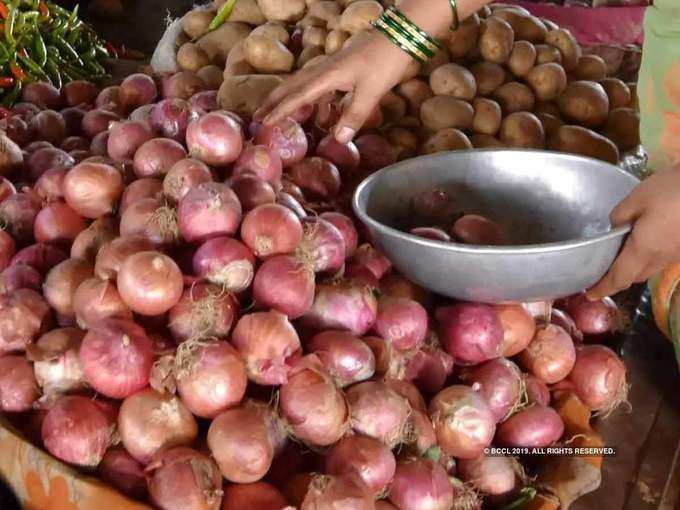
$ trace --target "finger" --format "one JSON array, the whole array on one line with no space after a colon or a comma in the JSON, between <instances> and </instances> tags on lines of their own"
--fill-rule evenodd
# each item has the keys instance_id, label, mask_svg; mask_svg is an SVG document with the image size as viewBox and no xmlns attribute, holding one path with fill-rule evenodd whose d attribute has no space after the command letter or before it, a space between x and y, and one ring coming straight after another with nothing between
<instances>
[{"instance_id":1,"label":"finger","mask_svg":"<svg viewBox=\"0 0 680 510\"><path fill-rule=\"evenodd\" d=\"M637 279L643 269L648 265L648 261L640 252L632 236L626 242L623 249L606 275L594 287L587 291L586 296L591 300L597 300L617 293L631 286Z\"/></svg>"},{"instance_id":2,"label":"finger","mask_svg":"<svg viewBox=\"0 0 680 510\"><path fill-rule=\"evenodd\" d=\"M650 264L639 274L637 280L636 278L636 283L641 283L645 282L654 276L660 273L664 268L665 264L659 262Z\"/></svg>"},{"instance_id":3,"label":"finger","mask_svg":"<svg viewBox=\"0 0 680 510\"><path fill-rule=\"evenodd\" d=\"M371 88L359 86L353 94L351 102L342 115L334 129L334 136L338 142L344 144L351 141L356 133L363 125L371 114L380 100L381 94Z\"/></svg>"},{"instance_id":4,"label":"finger","mask_svg":"<svg viewBox=\"0 0 680 510\"><path fill-rule=\"evenodd\" d=\"M280 85L270 92L263 102L254 114L253 119L257 121L262 121L280 101L296 89L300 87L305 80L310 78L307 73L300 71L300 72L283 81Z\"/></svg>"},{"instance_id":5,"label":"finger","mask_svg":"<svg viewBox=\"0 0 680 510\"><path fill-rule=\"evenodd\" d=\"M633 223L641 214L644 208L642 197L642 194L634 191L617 205L612 211L610 215L610 220L613 227L618 227L624 225Z\"/></svg>"},{"instance_id":6,"label":"finger","mask_svg":"<svg viewBox=\"0 0 680 510\"><path fill-rule=\"evenodd\" d=\"M305 82L295 91L288 94L279 94L276 96L282 98L279 102L264 119L264 123L270 125L275 124L294 114L297 110L306 105L313 103L325 94L335 89L334 76L329 73L322 73Z\"/></svg>"}]
</instances>

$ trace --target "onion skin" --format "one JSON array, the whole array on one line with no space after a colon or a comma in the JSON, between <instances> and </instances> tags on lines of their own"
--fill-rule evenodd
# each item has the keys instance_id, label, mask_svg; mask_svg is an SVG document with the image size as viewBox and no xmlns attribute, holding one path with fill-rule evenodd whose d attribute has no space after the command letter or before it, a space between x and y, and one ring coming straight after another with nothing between
<instances>
[{"instance_id":1,"label":"onion skin","mask_svg":"<svg viewBox=\"0 0 680 510\"><path fill-rule=\"evenodd\" d=\"M369 244L366 243L358 247L352 259L353 262L359 265L366 267L374 276L378 281L391 269L391 262L374 248Z\"/></svg>"},{"instance_id":2,"label":"onion skin","mask_svg":"<svg viewBox=\"0 0 680 510\"><path fill-rule=\"evenodd\" d=\"M249 510L282 510L291 509L283 496L274 486L264 482L256 482L249 484L232 484L225 487L223 500L221 510L241 510L246 508Z\"/></svg>"},{"instance_id":3,"label":"onion skin","mask_svg":"<svg viewBox=\"0 0 680 510\"><path fill-rule=\"evenodd\" d=\"M153 78L142 73L138 73L127 76L122 82L120 86L119 93L121 103L125 106L127 110L131 110L137 107L153 102L158 94L157 88Z\"/></svg>"},{"instance_id":4,"label":"onion skin","mask_svg":"<svg viewBox=\"0 0 680 510\"><path fill-rule=\"evenodd\" d=\"M199 92L206 90L207 87L204 81L190 71L181 71L164 78L162 85L162 94L164 98L177 98L187 100Z\"/></svg>"},{"instance_id":5,"label":"onion skin","mask_svg":"<svg viewBox=\"0 0 680 510\"><path fill-rule=\"evenodd\" d=\"M96 219L114 211L123 190L123 179L121 173L116 169L109 165L90 163L80 163L71 169L67 174L64 180L64 196L67 203L78 213L87 218Z\"/></svg>"},{"instance_id":6,"label":"onion skin","mask_svg":"<svg viewBox=\"0 0 680 510\"><path fill-rule=\"evenodd\" d=\"M573 319L565 312L556 308L553 308L550 317L550 321L551 323L561 327L571 336L575 343L579 343L583 342L583 334L577 327Z\"/></svg>"},{"instance_id":7,"label":"onion skin","mask_svg":"<svg viewBox=\"0 0 680 510\"><path fill-rule=\"evenodd\" d=\"M231 117L221 112L211 112L190 123L186 132L186 142L190 155L212 166L222 167L235 162L243 148L243 137L240 125Z\"/></svg>"},{"instance_id":8,"label":"onion skin","mask_svg":"<svg viewBox=\"0 0 680 510\"><path fill-rule=\"evenodd\" d=\"M71 257L83 259L93 263L97 254L103 245L111 241L117 237L117 223L111 216L104 216L94 221L76 237L71 247Z\"/></svg>"},{"instance_id":9,"label":"onion skin","mask_svg":"<svg viewBox=\"0 0 680 510\"><path fill-rule=\"evenodd\" d=\"M344 214L337 212L325 212L320 215L320 218L333 224L340 232L345 243L345 256L348 258L354 254L358 245L358 233L351 218Z\"/></svg>"},{"instance_id":10,"label":"onion skin","mask_svg":"<svg viewBox=\"0 0 680 510\"><path fill-rule=\"evenodd\" d=\"M474 459L460 459L457 464L458 475L462 481L470 483L476 489L485 494L493 496L499 496L510 492L516 487L516 472L512 457L502 457L504 456L492 457L481 456Z\"/></svg>"},{"instance_id":11,"label":"onion skin","mask_svg":"<svg viewBox=\"0 0 680 510\"><path fill-rule=\"evenodd\" d=\"M380 281L379 289L381 294L386 296L407 298L417 301L426 308L429 308L431 301L431 296L427 290L418 286L405 278L395 273L391 273L383 277Z\"/></svg>"},{"instance_id":12,"label":"onion skin","mask_svg":"<svg viewBox=\"0 0 680 510\"><path fill-rule=\"evenodd\" d=\"M533 338L536 330L536 323L534 319L526 310L522 305L497 305L496 308L503 330L503 340L501 348L503 356L510 357L518 354L527 347Z\"/></svg>"},{"instance_id":13,"label":"onion skin","mask_svg":"<svg viewBox=\"0 0 680 510\"><path fill-rule=\"evenodd\" d=\"M150 125L151 121L151 113L156 104L146 104L138 107L131 112L128 118L132 121L141 121L145 122Z\"/></svg>"},{"instance_id":14,"label":"onion skin","mask_svg":"<svg viewBox=\"0 0 680 510\"><path fill-rule=\"evenodd\" d=\"M102 246L97 253L94 269L94 273L98 278L103 279L115 280L121 265L129 256L135 253L152 250L153 246L151 242L142 236L128 236L124 237L118 237Z\"/></svg>"},{"instance_id":15,"label":"onion skin","mask_svg":"<svg viewBox=\"0 0 680 510\"><path fill-rule=\"evenodd\" d=\"M341 233L334 225L320 218L308 218L303 220L304 233L303 238L296 251L297 256L302 260L309 264L312 269L316 272L324 272L337 273L343 266L345 259L345 243Z\"/></svg>"},{"instance_id":16,"label":"onion skin","mask_svg":"<svg viewBox=\"0 0 680 510\"><path fill-rule=\"evenodd\" d=\"M99 91L95 84L85 80L75 80L64 85L61 94L67 105L72 106L77 106L83 104L94 104Z\"/></svg>"},{"instance_id":17,"label":"onion skin","mask_svg":"<svg viewBox=\"0 0 680 510\"><path fill-rule=\"evenodd\" d=\"M126 187L121 197L119 209L119 213L122 217L127 209L138 201L150 198L157 200L163 190L163 185L160 180L153 178L144 178L136 180Z\"/></svg>"},{"instance_id":18,"label":"onion skin","mask_svg":"<svg viewBox=\"0 0 680 510\"><path fill-rule=\"evenodd\" d=\"M601 335L612 332L617 329L618 313L616 306L612 300L603 300L589 301L584 294L568 298L564 301L563 306L565 310L572 318L577 328L585 335L594 336Z\"/></svg>"},{"instance_id":19,"label":"onion skin","mask_svg":"<svg viewBox=\"0 0 680 510\"><path fill-rule=\"evenodd\" d=\"M90 146L90 151L93 156L101 156L103 157L108 155L108 145L109 131L107 130L99 133L92 138Z\"/></svg>"},{"instance_id":20,"label":"onion skin","mask_svg":"<svg viewBox=\"0 0 680 510\"><path fill-rule=\"evenodd\" d=\"M30 130L34 133L37 138L47 141L58 146L63 141L66 136L66 126L65 121L61 114L53 110L43 110L32 117L28 124Z\"/></svg>"},{"instance_id":21,"label":"onion skin","mask_svg":"<svg viewBox=\"0 0 680 510\"><path fill-rule=\"evenodd\" d=\"M275 310L284 314L291 320L301 317L310 310L314 299L315 281L313 272L293 256L282 255L273 257L265 261L258 270L253 281L253 297L259 305Z\"/></svg>"},{"instance_id":22,"label":"onion skin","mask_svg":"<svg viewBox=\"0 0 680 510\"><path fill-rule=\"evenodd\" d=\"M117 287L122 299L134 312L151 316L159 315L169 310L179 302L183 292L183 283L182 274L176 263L169 257L159 252L151 251L134 253L126 259L121 266L117 276Z\"/></svg>"},{"instance_id":23,"label":"onion skin","mask_svg":"<svg viewBox=\"0 0 680 510\"><path fill-rule=\"evenodd\" d=\"M304 325L318 331L330 329L345 330L350 332L357 336L362 336L368 332L375 322L377 314L377 301L371 289L346 280L335 284L322 284L316 286L315 299L311 309L302 319Z\"/></svg>"},{"instance_id":24,"label":"onion skin","mask_svg":"<svg viewBox=\"0 0 680 510\"><path fill-rule=\"evenodd\" d=\"M482 395L469 386L459 385L453 385L446 388L436 395L430 403L429 411L439 443L445 453L458 458L468 459L475 458L482 454L483 450L490 445L496 430L496 421L491 409Z\"/></svg>"},{"instance_id":25,"label":"onion skin","mask_svg":"<svg viewBox=\"0 0 680 510\"><path fill-rule=\"evenodd\" d=\"M27 344L51 325L51 317L49 308L42 295L33 290L23 288L15 291L11 294L0 296L0 353L25 350Z\"/></svg>"},{"instance_id":26,"label":"onion skin","mask_svg":"<svg viewBox=\"0 0 680 510\"><path fill-rule=\"evenodd\" d=\"M168 317L169 321L168 326L174 339L178 342L192 338L226 338L229 333L238 313L238 302L231 294L223 292L221 288L212 284L197 283L185 290L180 300L170 311Z\"/></svg>"},{"instance_id":27,"label":"onion skin","mask_svg":"<svg viewBox=\"0 0 680 510\"><path fill-rule=\"evenodd\" d=\"M179 161L173 165L165 176L163 182L163 194L178 203L191 189L202 183L213 181L212 174L208 166L204 163L196 159L187 158Z\"/></svg>"},{"instance_id":28,"label":"onion skin","mask_svg":"<svg viewBox=\"0 0 680 510\"><path fill-rule=\"evenodd\" d=\"M43 201L47 203L63 199L63 182L67 173L66 169L57 168L53 169L50 169L43 173L34 185L35 192L41 197Z\"/></svg>"},{"instance_id":29,"label":"onion skin","mask_svg":"<svg viewBox=\"0 0 680 510\"><path fill-rule=\"evenodd\" d=\"M36 196L22 192L7 197L0 205L0 220L4 222L6 226L5 229L19 244L29 243L33 236L35 218L41 209L41 205Z\"/></svg>"},{"instance_id":30,"label":"onion skin","mask_svg":"<svg viewBox=\"0 0 680 510\"><path fill-rule=\"evenodd\" d=\"M205 91L197 92L190 97L189 101L191 105L202 110L206 112L210 112L219 109L219 106L217 100L217 90L207 90Z\"/></svg>"},{"instance_id":31,"label":"onion skin","mask_svg":"<svg viewBox=\"0 0 680 510\"><path fill-rule=\"evenodd\" d=\"M297 439L310 445L319 446L328 446L339 440L345 433L348 427L348 408L343 393L336 387L332 378L314 355L308 355L300 360L290 372L286 383L281 386L280 393L280 406L282 414Z\"/></svg>"},{"instance_id":32,"label":"onion skin","mask_svg":"<svg viewBox=\"0 0 680 510\"><path fill-rule=\"evenodd\" d=\"M396 466L396 460L390 449L375 439L358 435L345 437L335 444L328 454L325 460L326 472L331 475L350 475L358 477L376 496L383 494L394 477Z\"/></svg>"},{"instance_id":33,"label":"onion skin","mask_svg":"<svg viewBox=\"0 0 680 510\"><path fill-rule=\"evenodd\" d=\"M339 143L333 135L328 135L318 142L316 149L316 154L330 161L343 171L351 171L357 169L360 163L360 154L355 144L351 141L345 144Z\"/></svg>"},{"instance_id":34,"label":"onion skin","mask_svg":"<svg viewBox=\"0 0 680 510\"><path fill-rule=\"evenodd\" d=\"M135 174L140 178L147 177L160 177L165 175L175 163L187 157L187 152L181 144L174 140L167 138L154 138L143 143L135 153L133 166Z\"/></svg>"},{"instance_id":35,"label":"onion skin","mask_svg":"<svg viewBox=\"0 0 680 510\"><path fill-rule=\"evenodd\" d=\"M298 335L286 316L278 312L260 312L244 315L238 322L232 334L232 343L239 352L245 361L249 379L258 384L267 385L274 385L283 384L287 382L293 359L298 355L301 349Z\"/></svg>"},{"instance_id":36,"label":"onion skin","mask_svg":"<svg viewBox=\"0 0 680 510\"><path fill-rule=\"evenodd\" d=\"M615 352L603 345L584 345L578 347L576 351L576 362L568 378L577 396L591 411L604 412L609 412L626 399L627 392L626 371L625 365Z\"/></svg>"},{"instance_id":37,"label":"onion skin","mask_svg":"<svg viewBox=\"0 0 680 510\"><path fill-rule=\"evenodd\" d=\"M28 159L27 163L31 179L35 181L46 171L53 168L70 169L75 163L74 159L66 152L60 149L52 147L47 147L39 149L32 153Z\"/></svg>"},{"instance_id":38,"label":"onion skin","mask_svg":"<svg viewBox=\"0 0 680 510\"><path fill-rule=\"evenodd\" d=\"M373 172L396 163L396 151L388 141L382 136L377 134L367 133L358 137L354 142L359 152L360 156L361 166Z\"/></svg>"},{"instance_id":39,"label":"onion skin","mask_svg":"<svg viewBox=\"0 0 680 510\"><path fill-rule=\"evenodd\" d=\"M333 164L325 159L318 157L304 158L302 161L291 166L289 170L290 179L307 193L313 196L325 199L337 197L340 191L341 183L341 178L337 167Z\"/></svg>"},{"instance_id":40,"label":"onion skin","mask_svg":"<svg viewBox=\"0 0 680 510\"><path fill-rule=\"evenodd\" d=\"M241 226L241 237L243 241L253 252L259 258L264 258L279 254L285 254L293 252L301 242L303 233L302 224L296 215L289 209L277 204L266 204L249 211L244 217Z\"/></svg>"},{"instance_id":41,"label":"onion skin","mask_svg":"<svg viewBox=\"0 0 680 510\"><path fill-rule=\"evenodd\" d=\"M308 141L303 129L294 119L288 118L273 126L262 126L257 132L255 136L255 142L272 150L279 155L284 167L288 167L302 160L306 155L308 148Z\"/></svg>"},{"instance_id":42,"label":"onion skin","mask_svg":"<svg viewBox=\"0 0 680 510\"><path fill-rule=\"evenodd\" d=\"M247 289L253 281L255 258L248 247L236 240L228 237L217 237L207 241L201 245L194 255L193 260L193 271L198 277L203 278L214 284L222 286L225 290L238 293Z\"/></svg>"},{"instance_id":43,"label":"onion skin","mask_svg":"<svg viewBox=\"0 0 680 510\"><path fill-rule=\"evenodd\" d=\"M520 354L519 359L522 366L527 370L547 384L554 384L568 376L574 366L576 358L575 348L572 339L561 327L550 324L538 328L535 337L527 348Z\"/></svg>"},{"instance_id":44,"label":"onion skin","mask_svg":"<svg viewBox=\"0 0 680 510\"><path fill-rule=\"evenodd\" d=\"M306 211L296 197L286 192L282 191L277 194L276 203L285 207L291 210L299 219L303 219L308 216Z\"/></svg>"},{"instance_id":45,"label":"onion skin","mask_svg":"<svg viewBox=\"0 0 680 510\"><path fill-rule=\"evenodd\" d=\"M132 319L132 313L122 300L114 284L109 281L94 277L86 280L80 284L74 295L73 302L73 306L77 324L83 329L89 329L99 324L102 320L110 318Z\"/></svg>"},{"instance_id":46,"label":"onion skin","mask_svg":"<svg viewBox=\"0 0 680 510\"><path fill-rule=\"evenodd\" d=\"M530 374L525 374L525 384L528 402L542 405L547 407L550 403L550 392L546 384L538 378Z\"/></svg>"},{"instance_id":47,"label":"onion skin","mask_svg":"<svg viewBox=\"0 0 680 510\"><path fill-rule=\"evenodd\" d=\"M43 274L47 273L50 269L68 258L67 253L57 246L44 243L38 243L29 246L18 251L12 259L11 265L21 264L25 264L35 268L38 271Z\"/></svg>"},{"instance_id":48,"label":"onion skin","mask_svg":"<svg viewBox=\"0 0 680 510\"><path fill-rule=\"evenodd\" d=\"M42 437L44 445L48 452L62 461L82 467L93 467L98 465L103 457L111 441L112 421L103 409L95 402L89 398L81 396L63 396L56 401L45 417L42 426Z\"/></svg>"},{"instance_id":49,"label":"onion skin","mask_svg":"<svg viewBox=\"0 0 680 510\"><path fill-rule=\"evenodd\" d=\"M129 160L133 158L138 148L147 141L153 138L153 133L147 122L141 121L128 120L119 123L115 123L109 130L109 135L107 141L107 152L110 157L117 161Z\"/></svg>"},{"instance_id":50,"label":"onion skin","mask_svg":"<svg viewBox=\"0 0 680 510\"><path fill-rule=\"evenodd\" d=\"M206 455L190 448L179 446L160 452L155 456L145 470L147 475L148 489L151 501L159 508L163 510L219 510L222 497L222 482L219 471L213 460Z\"/></svg>"},{"instance_id":51,"label":"onion skin","mask_svg":"<svg viewBox=\"0 0 680 510\"><path fill-rule=\"evenodd\" d=\"M503 445L513 447L545 447L558 440L564 432L564 424L558 413L552 408L535 404L521 410L499 425L496 440Z\"/></svg>"},{"instance_id":52,"label":"onion skin","mask_svg":"<svg viewBox=\"0 0 680 510\"><path fill-rule=\"evenodd\" d=\"M126 108L121 99L121 93L120 95L121 87L119 86L109 86L100 91L95 101L95 107L100 109L114 112L120 115L124 115L126 112Z\"/></svg>"},{"instance_id":53,"label":"onion skin","mask_svg":"<svg viewBox=\"0 0 680 510\"><path fill-rule=\"evenodd\" d=\"M273 188L269 183L250 173L244 173L232 177L226 182L236 194L245 212L264 204L275 203L277 197Z\"/></svg>"},{"instance_id":54,"label":"onion skin","mask_svg":"<svg viewBox=\"0 0 680 510\"><path fill-rule=\"evenodd\" d=\"M73 327L51 330L40 337L35 344L30 345L27 350L27 358L32 361L36 380L45 395L50 395L83 389L86 385L83 371L79 356L79 351L85 332Z\"/></svg>"},{"instance_id":55,"label":"onion skin","mask_svg":"<svg viewBox=\"0 0 680 510\"><path fill-rule=\"evenodd\" d=\"M150 119L152 129L164 137L173 139L181 143L185 141L187 127L189 123L199 118L201 112L184 100L177 98L165 99L155 104L151 112Z\"/></svg>"},{"instance_id":56,"label":"onion skin","mask_svg":"<svg viewBox=\"0 0 680 510\"><path fill-rule=\"evenodd\" d=\"M497 358L471 368L463 374L462 378L466 383L479 385L479 391L486 400L497 422L503 421L509 414L519 403L521 396L522 374L518 367L511 361L505 358Z\"/></svg>"},{"instance_id":57,"label":"onion skin","mask_svg":"<svg viewBox=\"0 0 680 510\"><path fill-rule=\"evenodd\" d=\"M502 325L495 309L489 305L470 303L459 303L448 307L440 308L436 311L436 317L440 324L443 345L447 353L454 357L457 363L465 365L477 364L499 356L503 333Z\"/></svg>"},{"instance_id":58,"label":"onion skin","mask_svg":"<svg viewBox=\"0 0 680 510\"><path fill-rule=\"evenodd\" d=\"M314 336L307 344L308 351L316 355L324 367L334 379L337 385L342 388L354 383L370 379L375 374L375 359L372 351L363 341L344 331L325 331Z\"/></svg>"},{"instance_id":59,"label":"onion skin","mask_svg":"<svg viewBox=\"0 0 680 510\"><path fill-rule=\"evenodd\" d=\"M43 293L48 304L58 313L66 317L74 317L73 299L76 291L82 282L93 276L93 268L90 263L81 259L70 258L53 267L47 275L43 287Z\"/></svg>"},{"instance_id":60,"label":"onion skin","mask_svg":"<svg viewBox=\"0 0 680 510\"><path fill-rule=\"evenodd\" d=\"M247 173L251 173L263 180L269 183L277 190L281 185L282 167L282 161L278 154L273 150L262 145L248 145L243 150L236 161L233 168L232 176L237 176Z\"/></svg>"},{"instance_id":61,"label":"onion skin","mask_svg":"<svg viewBox=\"0 0 680 510\"><path fill-rule=\"evenodd\" d=\"M16 193L16 189L13 183L8 180L8 179L4 177L0 177L0 203L10 196Z\"/></svg>"},{"instance_id":62,"label":"onion skin","mask_svg":"<svg viewBox=\"0 0 680 510\"><path fill-rule=\"evenodd\" d=\"M145 499L147 495L147 485L142 465L135 460L128 452L121 448L112 448L107 451L98 467L97 472L98 476L105 482L111 484L123 493L137 499Z\"/></svg>"},{"instance_id":63,"label":"onion skin","mask_svg":"<svg viewBox=\"0 0 680 510\"><path fill-rule=\"evenodd\" d=\"M34 226L34 236L37 242L69 243L73 241L81 231L86 228L86 224L85 219L81 216L68 205L62 202L52 202L44 207L38 214L35 219Z\"/></svg>"},{"instance_id":64,"label":"onion skin","mask_svg":"<svg viewBox=\"0 0 680 510\"><path fill-rule=\"evenodd\" d=\"M0 294L10 294L19 289L25 288L40 291L43 283L42 275L34 268L26 264L13 264L0 273Z\"/></svg>"},{"instance_id":65,"label":"onion skin","mask_svg":"<svg viewBox=\"0 0 680 510\"><path fill-rule=\"evenodd\" d=\"M300 510L374 510L375 506L372 495L364 485L351 477L343 476L338 477L323 475L317 475L312 480L304 500L300 506Z\"/></svg>"},{"instance_id":66,"label":"onion skin","mask_svg":"<svg viewBox=\"0 0 680 510\"><path fill-rule=\"evenodd\" d=\"M188 242L200 242L212 237L235 234L241 222L242 212L241 205L234 191L225 184L211 182L200 184L191 190L180 200L178 208L178 224L181 235Z\"/></svg>"},{"instance_id":67,"label":"onion skin","mask_svg":"<svg viewBox=\"0 0 680 510\"><path fill-rule=\"evenodd\" d=\"M166 394L161 394L150 388L146 388L126 398L121 405L117 421L119 433L124 447L137 461L143 464L147 464L156 452L169 447L187 445L191 445L197 437L198 427L194 418L178 397Z\"/></svg>"},{"instance_id":68,"label":"onion skin","mask_svg":"<svg viewBox=\"0 0 680 510\"><path fill-rule=\"evenodd\" d=\"M429 459L421 458L412 458L407 460L401 461L397 464L395 475L389 490L389 498L392 503L401 510L448 510L453 507L454 497L453 487L449 481L446 471L438 464Z\"/></svg>"},{"instance_id":69,"label":"onion skin","mask_svg":"<svg viewBox=\"0 0 680 510\"><path fill-rule=\"evenodd\" d=\"M0 410L4 413L24 412L30 410L33 404L40 396L38 387L32 367L25 357L21 356L6 355L0 357Z\"/></svg>"},{"instance_id":70,"label":"onion skin","mask_svg":"<svg viewBox=\"0 0 680 510\"><path fill-rule=\"evenodd\" d=\"M121 120L121 116L111 111L99 109L95 109L86 112L83 117L82 124L83 133L90 138L93 138L97 135L108 130L111 124L112 123Z\"/></svg>"},{"instance_id":71,"label":"onion skin","mask_svg":"<svg viewBox=\"0 0 680 510\"><path fill-rule=\"evenodd\" d=\"M376 334L382 337L398 350L407 350L418 349L423 345L428 329L428 320L427 311L416 301L400 298L384 297L378 300L378 310L376 320L373 328Z\"/></svg>"}]
</instances>

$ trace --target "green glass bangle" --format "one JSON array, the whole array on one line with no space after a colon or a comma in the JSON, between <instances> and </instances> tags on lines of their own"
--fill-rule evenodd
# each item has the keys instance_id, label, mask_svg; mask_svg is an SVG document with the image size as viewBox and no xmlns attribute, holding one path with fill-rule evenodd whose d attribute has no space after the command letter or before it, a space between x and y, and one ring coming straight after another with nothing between
<instances>
[{"instance_id":1,"label":"green glass bangle","mask_svg":"<svg viewBox=\"0 0 680 510\"><path fill-rule=\"evenodd\" d=\"M390 7L386 9L384 14L386 18L389 18L402 25L405 30L423 46L435 52L441 48L441 44L435 39L431 37L412 22L400 11L393 7Z\"/></svg>"},{"instance_id":2,"label":"green glass bangle","mask_svg":"<svg viewBox=\"0 0 680 510\"><path fill-rule=\"evenodd\" d=\"M458 29L460 25L460 22L458 14L457 0L449 0L450 5L451 7L453 18L451 27L450 27L452 31L454 31Z\"/></svg>"},{"instance_id":3,"label":"green glass bangle","mask_svg":"<svg viewBox=\"0 0 680 510\"><path fill-rule=\"evenodd\" d=\"M379 19L371 23L373 27L387 37L387 39L422 64L428 60L428 56L415 46L406 38L400 33L383 21Z\"/></svg>"},{"instance_id":4,"label":"green glass bangle","mask_svg":"<svg viewBox=\"0 0 680 510\"><path fill-rule=\"evenodd\" d=\"M386 9L380 17L371 23L373 27L387 37L390 41L415 59L422 63L432 58L441 47L440 43L430 36L407 18L405 15L392 6Z\"/></svg>"},{"instance_id":5,"label":"green glass bangle","mask_svg":"<svg viewBox=\"0 0 680 510\"><path fill-rule=\"evenodd\" d=\"M421 41L413 36L406 28L397 21L389 18L381 19L381 22L386 24L399 34L403 40L407 41L410 46L414 47L428 59L433 57L436 50L429 45L425 44Z\"/></svg>"}]
</instances>

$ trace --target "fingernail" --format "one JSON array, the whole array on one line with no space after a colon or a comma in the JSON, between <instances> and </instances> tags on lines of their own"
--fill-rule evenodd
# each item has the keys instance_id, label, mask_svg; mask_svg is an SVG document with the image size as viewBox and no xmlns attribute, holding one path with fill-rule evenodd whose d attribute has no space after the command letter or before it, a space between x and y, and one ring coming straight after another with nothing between
<instances>
[{"instance_id":1,"label":"fingernail","mask_svg":"<svg viewBox=\"0 0 680 510\"><path fill-rule=\"evenodd\" d=\"M587 300L591 302L599 300L599 297L594 294L590 293L591 292L586 292L585 296Z\"/></svg>"},{"instance_id":2,"label":"fingernail","mask_svg":"<svg viewBox=\"0 0 680 510\"><path fill-rule=\"evenodd\" d=\"M335 139L340 143L345 144L351 141L355 135L356 131L349 127L343 126L336 129L335 134Z\"/></svg>"}]
</instances>

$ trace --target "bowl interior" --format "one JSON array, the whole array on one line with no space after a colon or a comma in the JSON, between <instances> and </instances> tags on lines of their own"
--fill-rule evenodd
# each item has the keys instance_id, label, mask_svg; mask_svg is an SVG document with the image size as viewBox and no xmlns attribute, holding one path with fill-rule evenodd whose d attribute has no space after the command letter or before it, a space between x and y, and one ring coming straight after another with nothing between
<instances>
[{"instance_id":1,"label":"bowl interior","mask_svg":"<svg viewBox=\"0 0 680 510\"><path fill-rule=\"evenodd\" d=\"M401 162L371 176L357 189L356 208L382 224L402 231L417 226L424 226L414 214L411 202L416 195L427 190L438 189L444 190L454 198L458 209L467 213L481 214L497 222L503 229L511 245L539 245L593 237L607 233L610 229L609 215L614 206L631 191L639 181L617 167L597 160L559 153L521 150L474 150L434 154Z\"/></svg>"}]
</instances>

